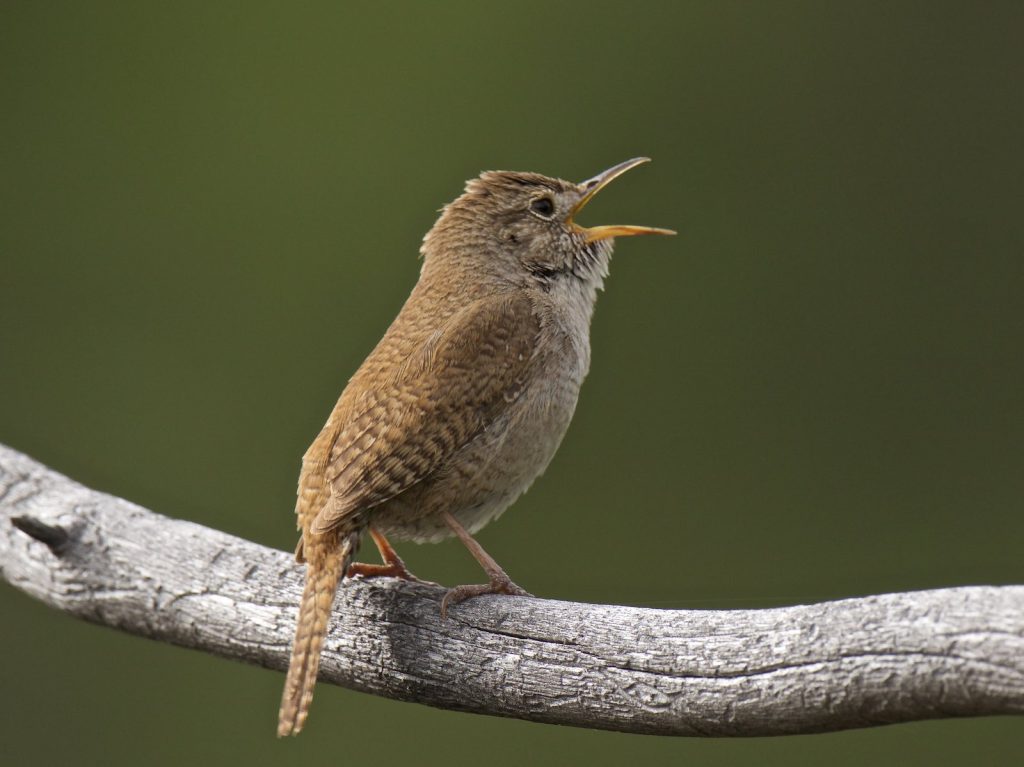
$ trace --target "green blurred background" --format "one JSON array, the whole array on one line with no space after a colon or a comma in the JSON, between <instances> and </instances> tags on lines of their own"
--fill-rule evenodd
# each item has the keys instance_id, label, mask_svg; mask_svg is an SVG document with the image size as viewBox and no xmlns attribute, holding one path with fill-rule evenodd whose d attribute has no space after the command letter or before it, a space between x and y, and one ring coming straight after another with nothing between
<instances>
[{"instance_id":1,"label":"green blurred background","mask_svg":"<svg viewBox=\"0 0 1024 767\"><path fill-rule=\"evenodd\" d=\"M295 540L292 504L299 459L347 379L396 312L418 275L417 245L441 206L483 168L533 170L577 180L636 154L654 157L588 206L585 223L639 223L677 228L678 238L622 241L593 326L594 363L571 431L545 478L480 540L531 592L564 599L706 609L777 605L896 590L1024 582L1024 359L1024 101L1021 3L521 3L175 4L5 3L0 11L0 439L92 487L286 550ZM933 722L829 735L738 741L668 739L593 732L444 712L321 686L307 731L296 741L273 739L282 675L80 624L0 587L0 737L4 764L363 763L388 757L410 764L700 763L1010 764L1024 746L1021 718ZM449 584L477 580L477 567L457 543L401 549L417 573Z\"/></svg>"}]
</instances>

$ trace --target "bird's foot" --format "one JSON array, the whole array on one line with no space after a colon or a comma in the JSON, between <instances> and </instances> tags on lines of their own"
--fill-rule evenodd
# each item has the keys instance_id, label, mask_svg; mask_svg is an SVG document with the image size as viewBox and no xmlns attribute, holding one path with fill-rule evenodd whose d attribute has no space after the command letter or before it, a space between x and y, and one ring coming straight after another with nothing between
<instances>
[{"instance_id":1,"label":"bird's foot","mask_svg":"<svg viewBox=\"0 0 1024 767\"><path fill-rule=\"evenodd\" d=\"M504 571L490 574L492 578L488 584L477 584L456 586L448 590L441 602L440 611L442 620L447 619L447 612L450 605L457 604L469 598L487 594L503 594L515 596L534 596L513 582Z\"/></svg>"},{"instance_id":2,"label":"bird's foot","mask_svg":"<svg viewBox=\"0 0 1024 767\"><path fill-rule=\"evenodd\" d=\"M384 564L376 564L355 562L349 565L347 573L348 578L359 576L364 578L391 577L426 585L438 586L438 584L418 578L410 571L402 560L397 558Z\"/></svg>"},{"instance_id":3,"label":"bird's foot","mask_svg":"<svg viewBox=\"0 0 1024 767\"><path fill-rule=\"evenodd\" d=\"M433 582L420 579L412 573L384 536L374 528L370 526L370 533L384 561L383 564L374 564L354 562L350 564L346 574L349 578L360 576L365 578L386 577L393 577L412 582L433 586L440 585Z\"/></svg>"}]
</instances>

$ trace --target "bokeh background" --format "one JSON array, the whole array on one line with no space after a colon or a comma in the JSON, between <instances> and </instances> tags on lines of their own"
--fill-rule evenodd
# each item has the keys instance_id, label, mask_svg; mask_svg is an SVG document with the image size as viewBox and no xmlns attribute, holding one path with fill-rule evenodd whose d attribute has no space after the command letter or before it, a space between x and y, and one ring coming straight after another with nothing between
<instances>
[{"instance_id":1,"label":"bokeh background","mask_svg":"<svg viewBox=\"0 0 1024 767\"><path fill-rule=\"evenodd\" d=\"M636 154L656 160L619 181L588 208L584 223L639 223L677 228L678 238L621 241L593 326L594 363L571 431L545 478L480 540L532 592L562 599L697 608L768 606L925 587L1024 582L1024 301L1023 7L1018 3L582 3L512 3L4 3L0 16L0 439L94 488L286 550L294 546L293 491L300 458L348 377L393 317L418 275L417 245L441 206L483 168L534 170L577 180ZM923 723L828 735L737 741L682 740L592 732L444 712L321 686L307 731L296 741L273 738L282 675L80 624L0 586L0 738L4 764L125 764L396 763L462 765L660 763L1011 764L1024 746L1024 722L1011 718ZM415 571L445 583L475 581L477 568L457 542L401 549Z\"/></svg>"}]
</instances>

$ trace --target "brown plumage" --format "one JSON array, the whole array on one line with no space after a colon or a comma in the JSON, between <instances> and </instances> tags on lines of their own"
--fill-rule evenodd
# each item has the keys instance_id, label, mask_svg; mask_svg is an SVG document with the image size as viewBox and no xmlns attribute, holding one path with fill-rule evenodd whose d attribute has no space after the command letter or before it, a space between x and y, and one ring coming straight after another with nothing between
<instances>
[{"instance_id":1,"label":"brown plumage","mask_svg":"<svg viewBox=\"0 0 1024 767\"><path fill-rule=\"evenodd\" d=\"M547 466L568 427L590 359L589 326L596 295L606 275L614 236L672 232L645 227L621 226L582 228L572 218L605 184L646 159L640 158L621 164L580 185L531 173L489 172L467 183L466 192L447 207L423 241L421 277L394 322L346 387L321 432L303 457L296 511L301 535L296 558L307 563L306 583L279 717L278 736L299 733L307 716L336 587L351 565L363 533L369 528L385 559L385 567L355 565L362 572L383 572L410 577L383 535L423 542L458 534L488 573L490 584L452 589L441 606L481 593L525 594L469 536L507 508Z\"/></svg>"}]
</instances>

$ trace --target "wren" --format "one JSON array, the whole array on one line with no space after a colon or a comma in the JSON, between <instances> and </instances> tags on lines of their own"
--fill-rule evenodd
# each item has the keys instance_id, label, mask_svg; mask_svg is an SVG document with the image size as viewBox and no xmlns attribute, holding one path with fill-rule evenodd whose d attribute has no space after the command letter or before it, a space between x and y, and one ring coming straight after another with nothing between
<instances>
[{"instance_id":1,"label":"wren","mask_svg":"<svg viewBox=\"0 0 1024 767\"><path fill-rule=\"evenodd\" d=\"M645 234L675 234L669 229L624 225L581 227L573 219L598 192L617 177L649 159L635 157L579 184L533 173L487 172L468 182L464 193L445 207L420 247L423 260L419 281L387 332L350 380L318 436L303 456L295 510L301 535L295 557L308 566L291 658L280 709L278 735L299 734L307 718L334 596L343 574L411 576L386 539L434 542L456 534L488 574L488 584L455 587L440 604L443 617L451 604L484 593L525 594L471 536L512 504L548 466L568 427L591 359L589 332L597 294L607 276L614 238ZM383 566L352 563L365 532L369 532L383 556Z\"/></svg>"}]
</instances>

